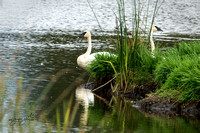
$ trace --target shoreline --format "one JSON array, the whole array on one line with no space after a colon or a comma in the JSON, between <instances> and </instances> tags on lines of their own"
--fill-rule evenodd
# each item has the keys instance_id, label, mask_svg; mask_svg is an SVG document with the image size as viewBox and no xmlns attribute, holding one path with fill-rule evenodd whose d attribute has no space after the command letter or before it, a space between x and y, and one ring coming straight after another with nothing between
<instances>
[{"instance_id":1,"label":"shoreline","mask_svg":"<svg viewBox=\"0 0 200 133\"><path fill-rule=\"evenodd\" d=\"M139 110L140 112L150 114L165 116L180 116L198 120L199 122L200 120L200 99L198 102L198 100L186 103L187 102L178 102L177 100L169 98L161 98L156 95L152 93L159 89L159 87L154 83L148 83L145 85L136 85L133 90L135 90L134 92L120 93L113 93L111 89L109 91L108 89L109 85L99 89L100 90L96 91L92 92L98 95L98 94L104 97L105 96L106 97L115 96L119 98L124 98L128 100L129 101L133 101L133 107ZM92 90L98 86L99 86L99 82L95 82L97 83L92 83L85 89L89 89Z\"/></svg>"},{"instance_id":2,"label":"shoreline","mask_svg":"<svg viewBox=\"0 0 200 133\"><path fill-rule=\"evenodd\" d=\"M187 103L181 102L183 103L175 101L169 98L160 98L154 95L152 95L150 96L145 98L138 101L134 106L142 110L148 110L153 111L159 113L160 111L169 112L170 112L176 115L187 116L194 118L198 120L200 120L200 101L195 101Z\"/></svg>"}]
</instances>

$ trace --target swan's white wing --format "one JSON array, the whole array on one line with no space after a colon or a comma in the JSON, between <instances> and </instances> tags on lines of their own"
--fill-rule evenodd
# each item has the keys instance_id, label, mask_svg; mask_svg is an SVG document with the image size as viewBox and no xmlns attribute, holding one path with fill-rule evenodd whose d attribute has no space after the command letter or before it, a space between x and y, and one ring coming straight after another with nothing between
<instances>
[{"instance_id":1,"label":"swan's white wing","mask_svg":"<svg viewBox=\"0 0 200 133\"><path fill-rule=\"evenodd\" d=\"M87 67L94 59L95 61L95 56L99 54L102 55L102 54L110 56L117 56L114 54L112 54L108 52L96 52L98 53L89 54L91 55L84 54L78 57L77 61L78 65L82 67L83 68Z\"/></svg>"},{"instance_id":2,"label":"swan's white wing","mask_svg":"<svg viewBox=\"0 0 200 133\"><path fill-rule=\"evenodd\" d=\"M95 59L96 58L92 55L88 55L84 54L80 56L79 56L77 60L78 65L82 67L83 68L87 67L91 62L91 61Z\"/></svg>"},{"instance_id":3,"label":"swan's white wing","mask_svg":"<svg viewBox=\"0 0 200 133\"><path fill-rule=\"evenodd\" d=\"M103 55L116 56L115 54L112 54L108 52L99 52L91 54L91 55L95 57L97 55Z\"/></svg>"},{"instance_id":4,"label":"swan's white wing","mask_svg":"<svg viewBox=\"0 0 200 133\"><path fill-rule=\"evenodd\" d=\"M92 55L88 55L86 59L86 60L87 63L85 64L89 65L91 62L92 61L95 59L95 56L91 54Z\"/></svg>"}]
</instances>

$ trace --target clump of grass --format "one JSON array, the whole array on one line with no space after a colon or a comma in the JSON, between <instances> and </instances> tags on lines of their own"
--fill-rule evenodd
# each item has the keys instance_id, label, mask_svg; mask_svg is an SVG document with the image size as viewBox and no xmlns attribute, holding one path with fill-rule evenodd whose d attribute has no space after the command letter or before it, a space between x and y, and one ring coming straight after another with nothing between
<instances>
[{"instance_id":1,"label":"clump of grass","mask_svg":"<svg viewBox=\"0 0 200 133\"><path fill-rule=\"evenodd\" d=\"M155 77L155 81L160 84L166 83L165 82L166 80L169 76L172 71L179 66L182 61L188 57L186 56L193 56L195 57L199 55L200 53L200 42L192 42L188 43L182 42L178 44L178 48L174 47L175 48L171 48L161 55L160 54L160 59L158 59L158 63L156 64L156 68L154 72Z\"/></svg>"},{"instance_id":2,"label":"clump of grass","mask_svg":"<svg viewBox=\"0 0 200 133\"><path fill-rule=\"evenodd\" d=\"M94 77L102 79L107 77L112 78L114 74L118 73L115 82L115 91L123 90L124 94L130 88L132 89L135 84L146 83L153 80L154 81L161 86L161 89L157 92L163 97L173 94L172 97L176 97L180 101L186 101L196 100L200 99L200 64L199 58L200 52L200 42L193 42L189 43L183 42L179 43L178 46L170 49L165 52L163 50L162 52L156 49L153 53L149 50L149 43L146 42L148 39L140 35L143 34L147 34L140 31L141 26L142 22L140 17L142 10L141 5L134 0L132 4L133 5L132 32L130 36L126 22L125 4L124 0L117 0L119 12L117 30L116 57L102 56L97 56L95 61L91 63L89 70ZM157 13L158 1L156 1L156 5L155 7L151 24L153 24L154 19Z\"/></svg>"},{"instance_id":3,"label":"clump of grass","mask_svg":"<svg viewBox=\"0 0 200 133\"><path fill-rule=\"evenodd\" d=\"M120 70L119 77L116 82L116 86L119 86L119 89L123 89L125 93L127 89L134 85L134 78L138 73L136 72L140 69L137 69L142 66L146 59L146 64L149 60L142 55L143 53L146 49L145 43L146 38L141 38L140 34L146 34L140 31L140 24L142 23L140 17L142 10L140 3L135 2L137 1L132 1L133 8L133 12L132 25L133 25L132 30L132 34L130 37L126 21L126 17L125 4L124 0L120 0L116 2L118 2L119 12L119 18L118 16L119 25L117 25L118 29L117 35L118 37L116 45L116 50L118 54L119 60L119 66ZM145 54L149 54L147 51Z\"/></svg>"},{"instance_id":4,"label":"clump of grass","mask_svg":"<svg viewBox=\"0 0 200 133\"><path fill-rule=\"evenodd\" d=\"M180 56L187 55L199 55L200 53L200 42L198 41L194 42L192 42L186 43L187 42L182 42L178 44L178 49L171 49L173 50L177 51L177 52Z\"/></svg>"},{"instance_id":5,"label":"clump of grass","mask_svg":"<svg viewBox=\"0 0 200 133\"><path fill-rule=\"evenodd\" d=\"M141 3L136 1L137 0L132 1L132 11L133 16L132 21L132 27L128 27L126 17L125 4L124 0L117 0L118 5L118 9L117 26L116 24L117 30L117 39L115 44L116 48L116 52L117 60L115 57L114 59L109 57L103 56L96 57L95 61L91 63L90 67L88 68L92 75L98 79L102 79L108 76L112 78L114 74L114 71L118 73L118 77L115 80L115 88L126 91L127 89L132 87L135 82L139 82L145 79L145 81L151 78L154 68L155 70L155 65L158 60L156 50L153 56L149 49L150 44L147 42L148 38L143 35L147 35L150 30L145 29L141 30L141 25L146 26L144 23L144 19L142 22L141 17L142 11L145 3ZM152 23L153 25L154 18L157 12L158 0L156 2L155 9L153 14ZM148 11L146 16L148 16ZM147 19L145 22L147 23Z\"/></svg>"},{"instance_id":6,"label":"clump of grass","mask_svg":"<svg viewBox=\"0 0 200 133\"><path fill-rule=\"evenodd\" d=\"M173 48L167 51L164 56L164 59L160 60L157 66L156 67L154 74L155 74L155 81L160 84L161 84L161 90L165 91L163 92L159 92L160 96L168 96L172 89L173 90L178 91L176 98L180 101L188 102L194 100L199 100L200 98L200 55L200 42L193 42L188 44L184 43L179 43L178 48Z\"/></svg>"},{"instance_id":7,"label":"clump of grass","mask_svg":"<svg viewBox=\"0 0 200 133\"><path fill-rule=\"evenodd\" d=\"M137 67L137 69L148 72L149 74L153 74L153 72L155 69L158 62L159 61L162 59L162 55L161 51L160 51L156 48L153 54L152 53L147 47L142 47L138 52L138 62L140 63Z\"/></svg>"},{"instance_id":8,"label":"clump of grass","mask_svg":"<svg viewBox=\"0 0 200 133\"><path fill-rule=\"evenodd\" d=\"M90 65L89 65L87 69L88 69L89 73L90 71L92 75L96 78L101 80L102 79L108 79L112 78L114 74L116 74L117 71L119 71L119 67L118 58L116 55L112 54L97 54L95 57L96 59L92 61Z\"/></svg>"},{"instance_id":9,"label":"clump of grass","mask_svg":"<svg viewBox=\"0 0 200 133\"><path fill-rule=\"evenodd\" d=\"M172 71L174 70L174 68L178 67L179 64L181 59L180 56L174 55L172 55L168 57L163 57L165 58L158 62L158 64L156 66L156 68L154 72L155 78L154 80L158 83L160 84L164 84L167 79Z\"/></svg>"},{"instance_id":10,"label":"clump of grass","mask_svg":"<svg viewBox=\"0 0 200 133\"><path fill-rule=\"evenodd\" d=\"M191 57L186 57L181 61L179 66L173 70L167 79L165 83L162 87L162 89L176 89L180 91L181 93L179 97L178 96L178 100L185 101L196 100L200 99L200 59L198 56L194 57L193 56Z\"/></svg>"}]
</instances>

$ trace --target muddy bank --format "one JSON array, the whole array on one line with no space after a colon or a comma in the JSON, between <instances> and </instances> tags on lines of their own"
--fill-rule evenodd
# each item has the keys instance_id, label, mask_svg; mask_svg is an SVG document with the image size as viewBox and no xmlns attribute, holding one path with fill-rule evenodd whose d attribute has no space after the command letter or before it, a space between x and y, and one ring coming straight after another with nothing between
<instances>
[{"instance_id":1,"label":"muddy bank","mask_svg":"<svg viewBox=\"0 0 200 133\"><path fill-rule=\"evenodd\" d=\"M158 114L161 112L162 114L173 115L179 115L187 117L189 117L200 120L200 101L196 101L188 103L181 103L176 101L169 98L159 98L159 97L155 95L152 95L147 97L143 99L142 99L135 104L134 107L138 108L140 111L145 112L150 112L154 114Z\"/></svg>"},{"instance_id":2,"label":"muddy bank","mask_svg":"<svg viewBox=\"0 0 200 133\"><path fill-rule=\"evenodd\" d=\"M153 82L149 82L143 85L135 85L132 89L128 90L127 90L124 94L123 89L116 92L114 94L110 88L110 84L108 84L103 87L93 92L98 94L96 95L100 95L107 99L110 99L113 95L116 96L128 99L131 101L135 101L133 106L143 113L146 113L160 116L171 117L179 115L184 117L188 117L194 119L200 120L200 101L196 101L188 103L184 103L178 102L175 100L168 98L161 98L156 95L149 95L157 89L159 89L159 86ZM89 89L94 90L94 88L98 88L100 85L99 83L103 84L101 83L103 82L97 82L90 84L90 85Z\"/></svg>"},{"instance_id":3,"label":"muddy bank","mask_svg":"<svg viewBox=\"0 0 200 133\"><path fill-rule=\"evenodd\" d=\"M159 86L152 81L149 82L145 83L147 84L137 84L132 88L126 90L128 91L124 92L124 89L119 90L117 93L113 93L113 95L115 95L125 97L130 99L136 101L140 100L146 97L147 94L155 92L155 90L159 88Z\"/></svg>"}]
</instances>

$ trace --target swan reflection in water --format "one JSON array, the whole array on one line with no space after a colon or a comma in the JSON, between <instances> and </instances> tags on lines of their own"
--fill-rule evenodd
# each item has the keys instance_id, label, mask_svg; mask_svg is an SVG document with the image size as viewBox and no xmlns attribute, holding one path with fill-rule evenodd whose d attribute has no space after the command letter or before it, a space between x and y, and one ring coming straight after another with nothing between
<instances>
[{"instance_id":1,"label":"swan reflection in water","mask_svg":"<svg viewBox=\"0 0 200 133\"><path fill-rule=\"evenodd\" d=\"M93 106L94 104L94 96L92 92L91 94L91 90L87 89L82 85L76 88L76 92L75 93L77 102L82 105L84 109L81 113L81 124L85 126L87 125L88 115L88 110L89 106Z\"/></svg>"}]
</instances>

